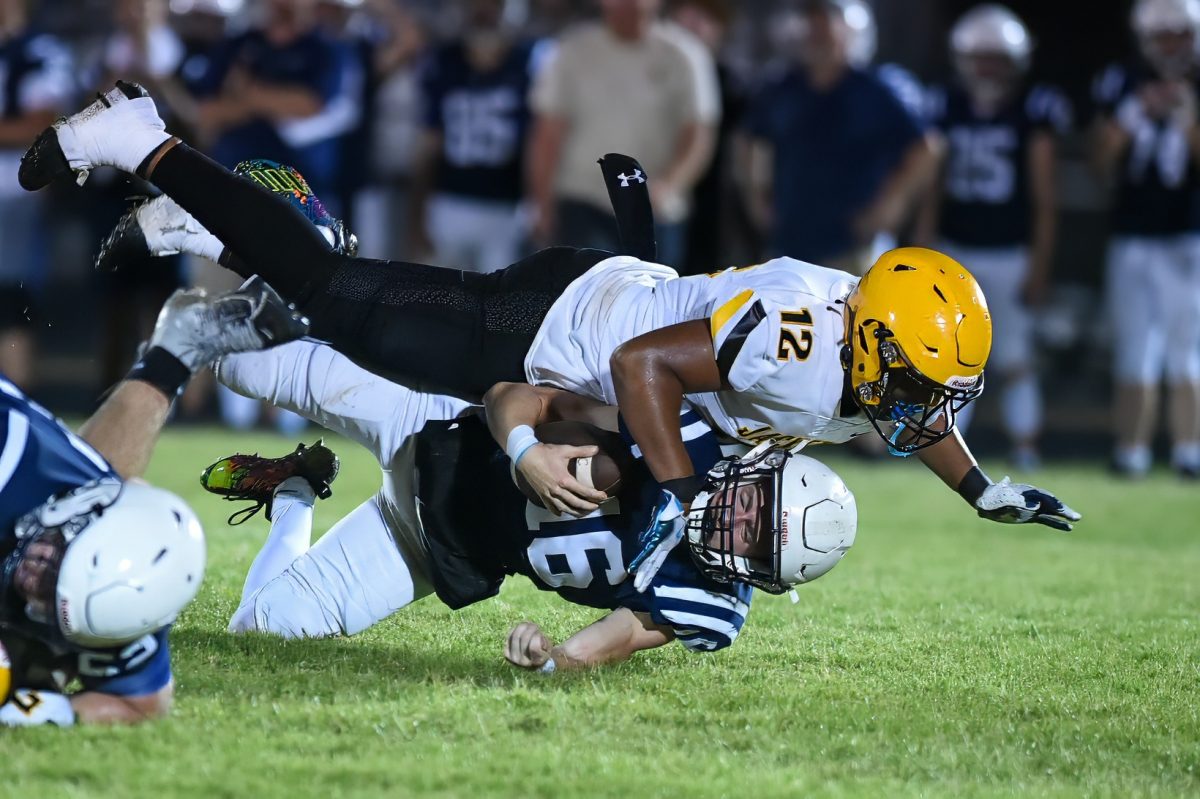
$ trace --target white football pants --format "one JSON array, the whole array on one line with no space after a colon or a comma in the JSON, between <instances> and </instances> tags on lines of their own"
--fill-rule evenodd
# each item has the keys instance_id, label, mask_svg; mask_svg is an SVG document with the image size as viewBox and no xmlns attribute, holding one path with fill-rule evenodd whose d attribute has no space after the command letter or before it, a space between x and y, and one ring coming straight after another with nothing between
<instances>
[{"instance_id":1,"label":"white football pants","mask_svg":"<svg viewBox=\"0 0 1200 799\"><path fill-rule=\"evenodd\" d=\"M455 418L474 406L452 397L419 393L370 373L326 345L300 340L263 352L239 354L222 359L215 371L220 382L239 393L294 412L369 449L381 465L384 480L380 491L335 525L311 547L312 496L278 496L272 514L272 531L249 573L240 605L229 625L230 631L263 631L286 637L318 637L356 634L432 591L414 493L413 436L427 421Z\"/></svg>"},{"instance_id":2,"label":"white football pants","mask_svg":"<svg viewBox=\"0 0 1200 799\"><path fill-rule=\"evenodd\" d=\"M462 270L487 273L501 269L517 261L521 255L527 228L521 208L513 203L477 200L446 194L436 194L428 201L426 223L436 254L437 262Z\"/></svg>"},{"instance_id":3,"label":"white football pants","mask_svg":"<svg viewBox=\"0 0 1200 799\"><path fill-rule=\"evenodd\" d=\"M1200 235L1181 235L1161 238L1117 237L1110 244L1108 254L1108 276L1109 326L1113 334L1114 370L1119 383L1156 386L1164 377L1169 384L1200 383Z\"/></svg>"}]
</instances>

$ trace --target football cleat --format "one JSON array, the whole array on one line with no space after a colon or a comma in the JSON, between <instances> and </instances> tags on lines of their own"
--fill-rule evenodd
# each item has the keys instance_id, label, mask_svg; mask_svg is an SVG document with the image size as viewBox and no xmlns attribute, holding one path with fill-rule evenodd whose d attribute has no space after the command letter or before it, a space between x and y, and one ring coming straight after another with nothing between
<instances>
[{"instance_id":1,"label":"football cleat","mask_svg":"<svg viewBox=\"0 0 1200 799\"><path fill-rule=\"evenodd\" d=\"M173 355L192 371L207 365L228 354L261 350L297 339L308 333L309 321L292 306L286 303L261 277L255 276L246 281L238 290L215 297L209 297L201 290L178 290L168 299L159 316L149 345L161 347Z\"/></svg>"},{"instance_id":2,"label":"football cleat","mask_svg":"<svg viewBox=\"0 0 1200 799\"><path fill-rule=\"evenodd\" d=\"M212 259L214 255L218 256L223 248L219 241L190 214L169 197L163 195L137 201L121 218L102 244L95 260L95 267L98 271L113 272L126 264L139 262L152 257L160 257L184 253Z\"/></svg>"},{"instance_id":3,"label":"football cleat","mask_svg":"<svg viewBox=\"0 0 1200 799\"><path fill-rule=\"evenodd\" d=\"M272 499L277 488L286 480L293 477L300 477L307 481L318 498L324 499L332 495L330 486L338 474L340 463L336 455L319 439L310 447L302 443L290 454L276 458L268 458L253 454L236 454L220 459L205 469L200 478L203 489L230 501L249 501L255 503L232 514L227 521L232 525L241 524L265 508L269 518Z\"/></svg>"},{"instance_id":4,"label":"football cleat","mask_svg":"<svg viewBox=\"0 0 1200 799\"><path fill-rule=\"evenodd\" d=\"M237 164L233 170L235 174L252 181L286 199L318 229L335 252L353 257L358 253L358 239L347 227L343 221L332 216L299 171L292 166L265 159L250 159Z\"/></svg>"},{"instance_id":5,"label":"football cleat","mask_svg":"<svg viewBox=\"0 0 1200 799\"><path fill-rule=\"evenodd\" d=\"M147 156L170 138L152 100L144 89L136 83L118 81L116 86L81 111L69 117L61 117L41 133L21 159L18 175L20 185L27 191L36 191L72 173L77 184L82 185L96 166L113 166L132 174Z\"/></svg>"}]
</instances>

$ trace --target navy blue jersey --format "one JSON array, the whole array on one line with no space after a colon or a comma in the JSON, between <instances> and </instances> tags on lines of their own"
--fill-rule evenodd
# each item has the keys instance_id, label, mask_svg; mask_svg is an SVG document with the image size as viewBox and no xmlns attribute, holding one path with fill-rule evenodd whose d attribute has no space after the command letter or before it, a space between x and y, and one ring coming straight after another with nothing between
<instances>
[{"instance_id":1,"label":"navy blue jersey","mask_svg":"<svg viewBox=\"0 0 1200 799\"><path fill-rule=\"evenodd\" d=\"M771 234L772 253L817 262L843 255L859 243L852 231L853 220L871 203L910 147L923 136L921 123L876 75L850 69L836 86L822 93L813 88L802 71L792 70L768 82L751 105L745 124L749 134L772 145L775 228Z\"/></svg>"},{"instance_id":2,"label":"navy blue jersey","mask_svg":"<svg viewBox=\"0 0 1200 799\"><path fill-rule=\"evenodd\" d=\"M927 101L925 88L915 74L899 64L889 63L876 64L872 68L874 75L887 87L920 125L924 126L927 121Z\"/></svg>"},{"instance_id":3,"label":"navy blue jersey","mask_svg":"<svg viewBox=\"0 0 1200 799\"><path fill-rule=\"evenodd\" d=\"M116 476L103 457L43 408L25 397L12 383L0 377L0 555L5 557L16 546L15 521L56 495L105 476ZM87 650L65 647L60 640L29 648L37 662L18 663L19 673L56 672L79 677L87 689L123 695L151 694L171 680L165 630L125 646L109 650ZM27 638L30 629L21 623L25 619L24 602L14 595L6 595L0 605L0 634L10 651L9 638Z\"/></svg>"},{"instance_id":4,"label":"navy blue jersey","mask_svg":"<svg viewBox=\"0 0 1200 799\"><path fill-rule=\"evenodd\" d=\"M523 150L530 117L527 99L532 77L535 46L530 42L515 43L498 66L488 72L480 72L469 63L464 43L457 41L443 45L433 52L422 67L420 81L424 111L423 123L427 129L441 134L443 143L436 182L438 191L479 199L517 202L523 194Z\"/></svg>"},{"instance_id":5,"label":"navy blue jersey","mask_svg":"<svg viewBox=\"0 0 1200 799\"><path fill-rule=\"evenodd\" d=\"M1051 87L1035 85L1021 91L995 113L983 115L974 108L966 91L958 85L931 91L928 112L930 123L944 134L948 144L943 196L939 220L939 232L942 237L963 245L983 247L1009 247L1028 244L1031 220L1028 156L1031 138L1040 133L1063 134L1070 128L1071 113L1068 101L1062 93Z\"/></svg>"},{"instance_id":6,"label":"navy blue jersey","mask_svg":"<svg viewBox=\"0 0 1200 799\"><path fill-rule=\"evenodd\" d=\"M1112 230L1119 234L1149 236L1175 235L1200 228L1200 210L1197 206L1196 195L1198 172L1192 160L1185 130L1163 121L1143 118L1118 166L1114 206L1112 212ZM1141 87L1158 79L1149 66L1136 62L1125 65L1112 65L1101 73L1093 83L1093 97L1097 113L1105 117L1116 116L1125 102L1133 102Z\"/></svg>"},{"instance_id":7,"label":"navy blue jersey","mask_svg":"<svg viewBox=\"0 0 1200 799\"><path fill-rule=\"evenodd\" d=\"M572 603L603 609L625 608L649 614L655 623L671 627L682 644L695 651L713 651L730 645L739 633L749 609L752 588L740 583L719 584L701 574L684 545L673 551L645 594L636 592L627 565L640 551L639 536L647 527L660 490L635 448L635 467L625 471L618 495L584 518L560 517L526 501L511 481L509 460L491 438L480 417L470 417L447 423L431 423L418 436L418 488L422 518L431 547L435 585L450 572L461 580L463 559L471 562L483 575L523 574L542 590L553 591ZM704 473L722 457L716 436L699 415L690 410L681 417L684 440L697 472ZM420 440L427 435L443 440L433 448L441 455L420 454ZM459 443L472 438L479 446L446 447L447 432ZM438 508L453 508L454 520L439 514ZM446 522L458 528L447 535Z\"/></svg>"}]
</instances>

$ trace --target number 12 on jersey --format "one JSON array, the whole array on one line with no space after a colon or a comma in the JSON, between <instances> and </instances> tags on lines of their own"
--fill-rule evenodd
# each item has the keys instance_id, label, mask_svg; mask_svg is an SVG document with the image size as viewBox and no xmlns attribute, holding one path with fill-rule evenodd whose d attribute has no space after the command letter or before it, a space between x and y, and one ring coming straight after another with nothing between
<instances>
[{"instance_id":1,"label":"number 12 on jersey","mask_svg":"<svg viewBox=\"0 0 1200 799\"><path fill-rule=\"evenodd\" d=\"M809 357L813 344L813 335L811 329L813 325L813 317L807 308L796 311L787 311L781 312L781 328L777 359L781 361L804 361Z\"/></svg>"}]
</instances>

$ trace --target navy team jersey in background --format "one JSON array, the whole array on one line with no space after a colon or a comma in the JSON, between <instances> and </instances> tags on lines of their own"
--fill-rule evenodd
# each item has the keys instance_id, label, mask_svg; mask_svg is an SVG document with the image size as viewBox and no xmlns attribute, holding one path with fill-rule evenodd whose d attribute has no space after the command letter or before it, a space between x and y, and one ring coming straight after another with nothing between
<instances>
[{"instance_id":1,"label":"navy team jersey in background","mask_svg":"<svg viewBox=\"0 0 1200 799\"><path fill-rule=\"evenodd\" d=\"M457 40L437 48L423 64L420 77L425 129L442 134L443 143L436 181L437 191L475 199L517 202L523 195L523 149L530 118L527 99L535 66L535 54L540 48L531 42L514 43L498 66L487 72L479 72L471 66L463 43Z\"/></svg>"},{"instance_id":2,"label":"navy team jersey in background","mask_svg":"<svg viewBox=\"0 0 1200 799\"><path fill-rule=\"evenodd\" d=\"M751 601L752 587L741 583L719 583L702 575L683 543L672 552L646 592L637 593L626 565L642 550L639 540L661 491L635 448L631 448L637 463L624 474L617 498L584 518L557 516L527 501L511 480L509 459L493 440L481 416L442 422L430 422L418 436L418 492L422 519L431 550L431 568L438 597L455 608L494 595L506 574L524 574L539 590L553 591L572 603L608 610L623 608L649 614L655 623L670 627L683 645L692 651L713 651L729 646L741 631ZM709 426L692 410L680 417L684 441L698 474L705 474L721 457L719 442ZM479 590L469 597L457 589L473 586ZM627 446L633 440L622 430Z\"/></svg>"},{"instance_id":3,"label":"navy team jersey in background","mask_svg":"<svg viewBox=\"0 0 1200 799\"><path fill-rule=\"evenodd\" d=\"M927 114L930 124L945 136L948 148L939 221L939 235L952 242L973 247L1012 247L1028 244L1031 230L1031 208L1028 177L1028 157L1030 138L1041 131L1062 135L1070 128L1071 114L1068 102L1062 93L1048 86L1034 85L1023 89L994 115L982 116L975 111L965 90L957 85L931 91Z\"/></svg>"},{"instance_id":4,"label":"navy team jersey in background","mask_svg":"<svg viewBox=\"0 0 1200 799\"><path fill-rule=\"evenodd\" d=\"M1170 236L1200 229L1200 210L1196 203L1197 172L1184 131L1160 121L1146 120L1134 136L1118 167L1114 207L1111 216L1112 230L1119 235L1148 236ZM1148 66L1140 61L1128 64L1110 66L1097 77L1093 85L1093 99L1098 113L1106 117L1114 116L1122 103L1135 95L1144 84L1159 80Z\"/></svg>"},{"instance_id":5,"label":"navy team jersey in background","mask_svg":"<svg viewBox=\"0 0 1200 799\"><path fill-rule=\"evenodd\" d=\"M25 397L12 383L0 377L0 558L7 556L16 545L15 522L53 496L103 477L116 475L103 457L69 430L43 408ZM67 647L60 641L29 641L30 628L21 623L25 619L24 602L11 593L0 601L0 634L9 652L26 653L34 662L16 655L14 687L36 687L62 689L63 685L46 685L48 675L59 670L66 678L79 677L85 689L127 696L151 694L170 683L171 675L166 628L120 648L92 650ZM40 675L37 686L20 682L23 675Z\"/></svg>"},{"instance_id":6,"label":"navy team jersey in background","mask_svg":"<svg viewBox=\"0 0 1200 799\"><path fill-rule=\"evenodd\" d=\"M767 82L751 105L744 127L752 138L766 141L773 149L772 191L775 222L770 237L770 253L816 262L843 256L860 244L852 230L854 219L870 205L893 170L897 168L909 148L923 136L922 122L901 103L893 90L874 74L850 68L838 84L824 93L814 90L803 72L794 68Z\"/></svg>"}]
</instances>

